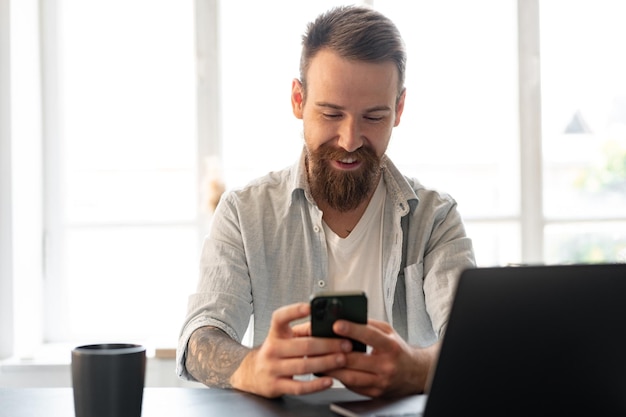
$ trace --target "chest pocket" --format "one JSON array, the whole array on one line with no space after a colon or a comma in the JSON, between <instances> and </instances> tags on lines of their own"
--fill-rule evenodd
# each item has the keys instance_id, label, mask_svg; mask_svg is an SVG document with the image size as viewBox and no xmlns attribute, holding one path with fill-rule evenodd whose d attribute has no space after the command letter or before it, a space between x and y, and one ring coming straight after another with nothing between
<instances>
[{"instance_id":1,"label":"chest pocket","mask_svg":"<svg viewBox=\"0 0 626 417\"><path fill-rule=\"evenodd\" d=\"M395 301L394 303L393 324L396 331L410 344L424 347L432 344L437 341L437 336L433 329L432 323L426 307L424 289L423 263L417 263L404 268L398 279L398 285L402 288L397 288Z\"/></svg>"}]
</instances>

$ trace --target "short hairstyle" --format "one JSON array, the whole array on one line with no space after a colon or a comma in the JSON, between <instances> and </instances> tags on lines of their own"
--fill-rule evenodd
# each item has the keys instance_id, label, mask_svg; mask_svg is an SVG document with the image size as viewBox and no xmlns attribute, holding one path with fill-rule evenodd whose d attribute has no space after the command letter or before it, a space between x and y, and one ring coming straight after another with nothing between
<instances>
[{"instance_id":1,"label":"short hairstyle","mask_svg":"<svg viewBox=\"0 0 626 417\"><path fill-rule=\"evenodd\" d=\"M307 29L302 38L302 49L300 63L300 79L306 94L306 75L313 57L321 50L327 48L337 53L343 58L369 62L394 62L398 71L398 99L404 89L406 61L406 52L404 42L395 24L388 18L379 12L364 6L338 6L320 15L312 22L307 25Z\"/></svg>"}]
</instances>

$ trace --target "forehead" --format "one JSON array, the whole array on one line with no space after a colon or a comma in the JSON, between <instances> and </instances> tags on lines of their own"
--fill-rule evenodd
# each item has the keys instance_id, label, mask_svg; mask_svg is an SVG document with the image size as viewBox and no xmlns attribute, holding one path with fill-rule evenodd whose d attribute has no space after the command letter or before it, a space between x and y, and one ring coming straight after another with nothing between
<instances>
[{"instance_id":1,"label":"forehead","mask_svg":"<svg viewBox=\"0 0 626 417\"><path fill-rule=\"evenodd\" d=\"M394 63L390 61L377 63L346 59L331 50L325 49L318 52L312 59L306 76L308 100L331 102L340 106L360 103L366 105L390 105L395 102L398 92L398 70Z\"/></svg>"}]
</instances>

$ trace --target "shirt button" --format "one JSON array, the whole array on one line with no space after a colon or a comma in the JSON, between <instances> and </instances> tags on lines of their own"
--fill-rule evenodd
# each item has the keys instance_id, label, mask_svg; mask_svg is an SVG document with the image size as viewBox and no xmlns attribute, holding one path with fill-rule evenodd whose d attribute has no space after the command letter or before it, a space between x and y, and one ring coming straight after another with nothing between
<instances>
[{"instance_id":1,"label":"shirt button","mask_svg":"<svg viewBox=\"0 0 626 417\"><path fill-rule=\"evenodd\" d=\"M313 227L314 232L318 233L320 230L319 226L314 226L314 229Z\"/></svg>"},{"instance_id":2,"label":"shirt button","mask_svg":"<svg viewBox=\"0 0 626 417\"><path fill-rule=\"evenodd\" d=\"M326 285L325 281L324 280L320 280L318 281L318 285L320 288L324 288Z\"/></svg>"}]
</instances>

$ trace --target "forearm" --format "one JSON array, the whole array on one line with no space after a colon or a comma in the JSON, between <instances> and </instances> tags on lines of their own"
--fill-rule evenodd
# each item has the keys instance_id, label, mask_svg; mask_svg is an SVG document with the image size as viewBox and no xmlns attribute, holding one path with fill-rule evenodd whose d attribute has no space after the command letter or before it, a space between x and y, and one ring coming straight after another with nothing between
<instances>
[{"instance_id":1,"label":"forearm","mask_svg":"<svg viewBox=\"0 0 626 417\"><path fill-rule=\"evenodd\" d=\"M439 352L441 343L438 342L426 348L415 348L414 352L415 368L416 371L413 376L413 385L411 386L417 387L417 391L421 393L430 388L427 386L430 381L430 375L434 370Z\"/></svg>"},{"instance_id":2,"label":"forearm","mask_svg":"<svg viewBox=\"0 0 626 417\"><path fill-rule=\"evenodd\" d=\"M232 388L231 377L241 364L245 356L249 353L250 349L238 343L221 330L215 327L207 326L195 330L189 339L185 363L187 370L196 380L210 387L223 388Z\"/></svg>"}]
</instances>

